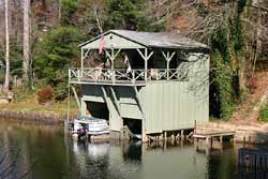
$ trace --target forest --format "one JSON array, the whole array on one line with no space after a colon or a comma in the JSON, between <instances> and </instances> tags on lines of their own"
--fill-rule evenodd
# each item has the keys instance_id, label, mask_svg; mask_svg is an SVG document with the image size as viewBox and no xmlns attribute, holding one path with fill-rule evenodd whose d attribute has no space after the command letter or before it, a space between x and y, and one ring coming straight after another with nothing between
<instances>
[{"instance_id":1,"label":"forest","mask_svg":"<svg viewBox=\"0 0 268 179\"><path fill-rule=\"evenodd\" d=\"M157 32L164 31L175 31L200 42L207 44L210 48L210 117L227 119L241 102L250 94L256 91L256 71L265 68L268 60L268 1L262 0L0 0L0 87L3 94L13 91L22 97L22 93L33 94L39 93L44 89L53 92L53 98L56 102L65 101L67 94L68 67L80 65L80 53L78 45L82 42L111 29L122 29Z\"/></svg>"}]
</instances>

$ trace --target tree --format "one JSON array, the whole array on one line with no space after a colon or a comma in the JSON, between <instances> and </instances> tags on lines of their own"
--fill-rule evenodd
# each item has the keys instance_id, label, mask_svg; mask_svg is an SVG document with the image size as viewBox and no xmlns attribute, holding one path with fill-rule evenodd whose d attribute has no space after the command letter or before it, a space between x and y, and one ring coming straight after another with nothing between
<instances>
[{"instance_id":1,"label":"tree","mask_svg":"<svg viewBox=\"0 0 268 179\"><path fill-rule=\"evenodd\" d=\"M6 68L5 73L5 77L4 90L7 91L9 90L10 76L10 54L9 37L9 11L8 0L5 0L5 49L6 47L5 54L5 64L6 62L5 66Z\"/></svg>"},{"instance_id":2,"label":"tree","mask_svg":"<svg viewBox=\"0 0 268 179\"><path fill-rule=\"evenodd\" d=\"M24 81L29 82L30 80L30 14L29 16L30 10L30 0L24 0L23 7L23 77Z\"/></svg>"},{"instance_id":3,"label":"tree","mask_svg":"<svg viewBox=\"0 0 268 179\"><path fill-rule=\"evenodd\" d=\"M49 84L54 87L55 91L56 98L61 99L65 97L67 92L66 88L67 86L68 76L67 72L72 63L79 59L79 50L77 47L80 37L80 32L76 28L72 27L58 27L55 29L50 31L47 35L37 46L34 52L35 56L34 63L34 71L39 79L43 79L46 84Z\"/></svg>"},{"instance_id":4,"label":"tree","mask_svg":"<svg viewBox=\"0 0 268 179\"><path fill-rule=\"evenodd\" d=\"M148 16L146 6L146 1L144 0L105 0L107 17L104 23L104 26L108 29L114 28L119 29L137 30L140 31L157 31L162 30L164 26L161 24L156 24L152 23L156 20L151 16Z\"/></svg>"}]
</instances>

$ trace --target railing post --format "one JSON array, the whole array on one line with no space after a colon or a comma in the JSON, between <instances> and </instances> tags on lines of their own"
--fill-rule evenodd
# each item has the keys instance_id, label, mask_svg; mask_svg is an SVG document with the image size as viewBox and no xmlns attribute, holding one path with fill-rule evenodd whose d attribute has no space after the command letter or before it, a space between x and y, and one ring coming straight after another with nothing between
<instances>
[{"instance_id":1,"label":"railing post","mask_svg":"<svg viewBox=\"0 0 268 179\"><path fill-rule=\"evenodd\" d=\"M115 71L116 70L112 69L112 83L115 84Z\"/></svg>"},{"instance_id":2,"label":"railing post","mask_svg":"<svg viewBox=\"0 0 268 179\"><path fill-rule=\"evenodd\" d=\"M148 59L144 59L145 63L145 67L144 71L145 73L145 82L147 82L147 78L148 74L147 75L148 63ZM146 50L146 56L147 54L147 48Z\"/></svg>"},{"instance_id":3,"label":"railing post","mask_svg":"<svg viewBox=\"0 0 268 179\"><path fill-rule=\"evenodd\" d=\"M171 61L168 61L167 64L167 80L169 80L169 73L170 69L169 68L169 62Z\"/></svg>"},{"instance_id":4,"label":"railing post","mask_svg":"<svg viewBox=\"0 0 268 179\"><path fill-rule=\"evenodd\" d=\"M78 70L78 80L81 81L81 79L83 76L83 72L80 68L80 70Z\"/></svg>"},{"instance_id":5,"label":"railing post","mask_svg":"<svg viewBox=\"0 0 268 179\"><path fill-rule=\"evenodd\" d=\"M133 68L132 73L132 83L135 84L135 70Z\"/></svg>"}]
</instances>

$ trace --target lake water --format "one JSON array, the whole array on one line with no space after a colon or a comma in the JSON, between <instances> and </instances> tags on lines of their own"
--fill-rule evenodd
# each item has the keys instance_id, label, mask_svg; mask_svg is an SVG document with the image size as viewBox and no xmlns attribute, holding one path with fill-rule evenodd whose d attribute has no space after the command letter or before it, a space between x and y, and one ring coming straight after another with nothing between
<instances>
[{"instance_id":1,"label":"lake water","mask_svg":"<svg viewBox=\"0 0 268 179\"><path fill-rule=\"evenodd\" d=\"M41 179L64 179L72 178L76 179L80 178L99 179L195 179L218 178L222 179L233 178L256 178L256 173L247 171L246 174L238 171L236 164L237 150L238 146L228 146L223 150L217 150L207 153L201 151L197 151L192 144L181 143L175 145L167 144L165 148L161 145L153 147L143 146L138 142L119 144L99 144L79 143L74 141L63 133L63 127L43 126L6 122L0 121L0 173L4 174L4 168L10 163L14 162L12 169L7 176L15 179L26 173L26 178ZM4 159L2 163L1 159Z\"/></svg>"}]
</instances>

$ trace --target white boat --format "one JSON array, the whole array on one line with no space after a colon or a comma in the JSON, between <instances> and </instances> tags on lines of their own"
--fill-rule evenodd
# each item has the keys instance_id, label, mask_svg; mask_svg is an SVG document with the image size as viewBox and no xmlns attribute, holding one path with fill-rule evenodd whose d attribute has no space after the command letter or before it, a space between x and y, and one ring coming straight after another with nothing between
<instances>
[{"instance_id":1,"label":"white boat","mask_svg":"<svg viewBox=\"0 0 268 179\"><path fill-rule=\"evenodd\" d=\"M74 120L73 125L73 135L79 135L77 136L86 135L97 135L108 134L109 132L109 126L107 120L93 117L85 116L80 116L79 118Z\"/></svg>"}]
</instances>

